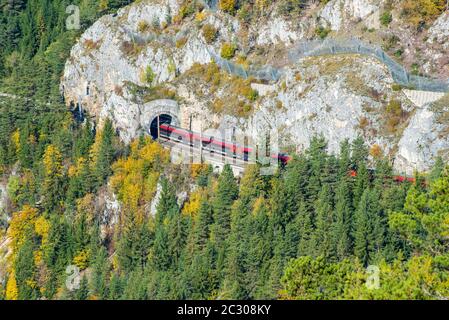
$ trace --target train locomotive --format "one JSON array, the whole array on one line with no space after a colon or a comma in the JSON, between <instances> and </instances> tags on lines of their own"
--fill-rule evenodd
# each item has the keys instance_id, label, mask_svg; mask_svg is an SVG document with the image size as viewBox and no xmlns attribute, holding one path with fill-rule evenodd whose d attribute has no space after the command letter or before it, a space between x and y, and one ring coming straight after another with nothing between
<instances>
[{"instance_id":1,"label":"train locomotive","mask_svg":"<svg viewBox=\"0 0 449 320\"><path fill-rule=\"evenodd\" d=\"M166 124L160 124L160 137L194 147L199 147L201 142L204 151L209 151L209 152L225 156L241 160L248 162L254 150L250 147L246 146L241 146L235 143L231 143L221 139L218 139L212 136L203 136L188 130ZM271 155L271 159L276 159L285 165L291 158L288 155L279 153Z\"/></svg>"}]
</instances>

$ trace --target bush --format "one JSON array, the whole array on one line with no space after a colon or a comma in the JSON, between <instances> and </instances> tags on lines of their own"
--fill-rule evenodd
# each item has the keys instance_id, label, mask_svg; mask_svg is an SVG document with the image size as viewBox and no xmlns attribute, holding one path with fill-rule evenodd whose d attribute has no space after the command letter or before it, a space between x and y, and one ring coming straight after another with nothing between
<instances>
[{"instance_id":1,"label":"bush","mask_svg":"<svg viewBox=\"0 0 449 320\"><path fill-rule=\"evenodd\" d=\"M134 57L140 54L144 47L145 46L136 42L126 41L124 41L121 46L121 51L127 56L134 56Z\"/></svg>"},{"instance_id":2,"label":"bush","mask_svg":"<svg viewBox=\"0 0 449 320\"><path fill-rule=\"evenodd\" d=\"M224 11L231 14L234 14L236 9L236 1L234 0L220 0L219 5L220 10Z\"/></svg>"},{"instance_id":3,"label":"bush","mask_svg":"<svg viewBox=\"0 0 449 320\"><path fill-rule=\"evenodd\" d=\"M206 19L207 15L206 11L200 11L202 12L198 12L195 16L195 20L197 23L201 23L202 22Z\"/></svg>"},{"instance_id":4,"label":"bush","mask_svg":"<svg viewBox=\"0 0 449 320\"><path fill-rule=\"evenodd\" d=\"M361 119L360 117L359 124L359 128L363 130L367 128L369 124L369 122L367 118L366 117L362 117Z\"/></svg>"},{"instance_id":5,"label":"bush","mask_svg":"<svg viewBox=\"0 0 449 320\"><path fill-rule=\"evenodd\" d=\"M414 26L419 27L435 19L444 11L446 4L446 0L404 0L400 8L401 10L401 15L405 18L407 22Z\"/></svg>"},{"instance_id":6,"label":"bush","mask_svg":"<svg viewBox=\"0 0 449 320\"><path fill-rule=\"evenodd\" d=\"M238 18L245 23L249 23L251 21L252 15L252 10L251 5L247 4L245 4L238 10L237 15Z\"/></svg>"},{"instance_id":7,"label":"bush","mask_svg":"<svg viewBox=\"0 0 449 320\"><path fill-rule=\"evenodd\" d=\"M280 2L279 8L279 12L281 15L292 16L299 16L306 7L307 6L307 2L303 0L283 0L281 1Z\"/></svg>"},{"instance_id":8,"label":"bush","mask_svg":"<svg viewBox=\"0 0 449 320\"><path fill-rule=\"evenodd\" d=\"M250 84L247 84L240 87L240 94L248 99L248 100L253 101L257 100L258 96L258 92L251 87Z\"/></svg>"},{"instance_id":9,"label":"bush","mask_svg":"<svg viewBox=\"0 0 449 320\"><path fill-rule=\"evenodd\" d=\"M189 1L190 2L185 3L180 9L179 14L182 19L183 19L195 13L195 7L194 3Z\"/></svg>"},{"instance_id":10,"label":"bush","mask_svg":"<svg viewBox=\"0 0 449 320\"><path fill-rule=\"evenodd\" d=\"M388 104L386 108L386 112L391 116L401 116L403 111L401 102L397 100L391 100L389 104Z\"/></svg>"},{"instance_id":11,"label":"bush","mask_svg":"<svg viewBox=\"0 0 449 320\"><path fill-rule=\"evenodd\" d=\"M207 43L209 44L213 43L216 39L218 34L218 31L213 25L209 24L205 24L202 29L203 35Z\"/></svg>"},{"instance_id":12,"label":"bush","mask_svg":"<svg viewBox=\"0 0 449 320\"><path fill-rule=\"evenodd\" d=\"M317 36L321 38L321 39L325 39L331 31L329 28L324 28L323 26L319 26L321 27L316 28L315 32Z\"/></svg>"},{"instance_id":13,"label":"bush","mask_svg":"<svg viewBox=\"0 0 449 320\"><path fill-rule=\"evenodd\" d=\"M144 20L143 20L138 23L138 31L142 33L145 32L147 32L150 28L150 26L148 22Z\"/></svg>"},{"instance_id":14,"label":"bush","mask_svg":"<svg viewBox=\"0 0 449 320\"><path fill-rule=\"evenodd\" d=\"M384 117L386 120L386 130L391 133L396 133L397 129L405 115L402 106L401 102L397 100L391 100L389 104L386 106L385 111Z\"/></svg>"},{"instance_id":15,"label":"bush","mask_svg":"<svg viewBox=\"0 0 449 320\"><path fill-rule=\"evenodd\" d=\"M176 48L180 49L180 48L184 47L185 43L186 45L187 40L188 39L184 37L179 39L176 42Z\"/></svg>"},{"instance_id":16,"label":"bush","mask_svg":"<svg viewBox=\"0 0 449 320\"><path fill-rule=\"evenodd\" d=\"M90 39L88 39L84 41L84 47L89 51L95 50L99 48L100 46L100 42L98 41L96 42Z\"/></svg>"},{"instance_id":17,"label":"bush","mask_svg":"<svg viewBox=\"0 0 449 320\"><path fill-rule=\"evenodd\" d=\"M383 157L383 151L381 147L377 144L374 144L370 149L370 155L375 159L379 159Z\"/></svg>"},{"instance_id":18,"label":"bush","mask_svg":"<svg viewBox=\"0 0 449 320\"><path fill-rule=\"evenodd\" d=\"M228 60L233 58L237 49L235 45L230 43L224 43L221 49L221 57Z\"/></svg>"},{"instance_id":19,"label":"bush","mask_svg":"<svg viewBox=\"0 0 449 320\"><path fill-rule=\"evenodd\" d=\"M155 75L151 67L152 66L148 66L145 71L144 76L143 82L147 82L146 83L151 85L153 82L155 78Z\"/></svg>"},{"instance_id":20,"label":"bush","mask_svg":"<svg viewBox=\"0 0 449 320\"><path fill-rule=\"evenodd\" d=\"M380 21L383 26L388 26L392 21L392 16L391 12L387 11L383 13L380 18Z\"/></svg>"}]
</instances>

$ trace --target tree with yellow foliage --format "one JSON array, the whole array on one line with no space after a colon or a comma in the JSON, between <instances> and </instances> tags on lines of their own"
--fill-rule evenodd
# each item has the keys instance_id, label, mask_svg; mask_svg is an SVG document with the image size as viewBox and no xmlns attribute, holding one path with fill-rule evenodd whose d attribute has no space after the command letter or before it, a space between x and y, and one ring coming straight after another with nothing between
<instances>
[{"instance_id":1,"label":"tree with yellow foliage","mask_svg":"<svg viewBox=\"0 0 449 320\"><path fill-rule=\"evenodd\" d=\"M137 140L131 143L131 155L126 159L119 159L113 166L114 175L111 178L111 184L120 199L127 208L133 212L137 212L141 203L150 201L155 192L160 172L169 160L169 155L168 151L162 148L158 143L154 142L148 136L141 141Z\"/></svg>"},{"instance_id":2,"label":"tree with yellow foliage","mask_svg":"<svg viewBox=\"0 0 449 320\"><path fill-rule=\"evenodd\" d=\"M7 283L6 287L6 291L5 296L6 300L18 300L18 289L14 271L10 273Z\"/></svg>"},{"instance_id":3,"label":"tree with yellow foliage","mask_svg":"<svg viewBox=\"0 0 449 320\"><path fill-rule=\"evenodd\" d=\"M219 8L224 11L231 14L234 14L236 9L236 1L234 0L220 0L219 4Z\"/></svg>"},{"instance_id":4,"label":"tree with yellow foliage","mask_svg":"<svg viewBox=\"0 0 449 320\"><path fill-rule=\"evenodd\" d=\"M401 6L401 14L406 18L408 22L414 26L418 27L420 24L427 23L438 17L442 13L446 6L446 0L403 0Z\"/></svg>"},{"instance_id":5,"label":"tree with yellow foliage","mask_svg":"<svg viewBox=\"0 0 449 320\"><path fill-rule=\"evenodd\" d=\"M11 247L13 251L13 259L14 256L27 239L33 236L35 227L35 221L38 213L37 209L33 208L29 206L24 206L22 210L13 214L8 231L8 235L11 239Z\"/></svg>"},{"instance_id":6,"label":"tree with yellow foliage","mask_svg":"<svg viewBox=\"0 0 449 320\"><path fill-rule=\"evenodd\" d=\"M43 157L44 173L44 181L42 191L42 195L44 199L44 205L47 210L51 210L57 207L63 199L64 192L63 187L63 183L64 173L63 169L62 157L61 153L56 146L52 145L48 145L46 149Z\"/></svg>"}]
</instances>

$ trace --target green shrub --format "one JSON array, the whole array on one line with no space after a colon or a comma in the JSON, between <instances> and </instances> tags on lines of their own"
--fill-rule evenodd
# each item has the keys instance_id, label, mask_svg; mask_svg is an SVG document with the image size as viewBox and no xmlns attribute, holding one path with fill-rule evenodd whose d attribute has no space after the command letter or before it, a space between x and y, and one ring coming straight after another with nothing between
<instances>
[{"instance_id":1,"label":"green shrub","mask_svg":"<svg viewBox=\"0 0 449 320\"><path fill-rule=\"evenodd\" d=\"M413 74L411 75L419 75L419 65L417 63L413 63L411 67L412 69L411 73Z\"/></svg>"},{"instance_id":2,"label":"green shrub","mask_svg":"<svg viewBox=\"0 0 449 320\"><path fill-rule=\"evenodd\" d=\"M403 111L401 102L398 100L391 100L389 104L387 105L386 110L389 116L401 116Z\"/></svg>"},{"instance_id":3,"label":"green shrub","mask_svg":"<svg viewBox=\"0 0 449 320\"><path fill-rule=\"evenodd\" d=\"M147 66L147 67L144 74L144 82L151 85L153 82L155 78L155 74L152 69L151 66Z\"/></svg>"},{"instance_id":4,"label":"green shrub","mask_svg":"<svg viewBox=\"0 0 449 320\"><path fill-rule=\"evenodd\" d=\"M202 29L203 35L207 43L209 44L213 43L216 39L217 37L218 31L214 26L210 24L205 24Z\"/></svg>"},{"instance_id":5,"label":"green shrub","mask_svg":"<svg viewBox=\"0 0 449 320\"><path fill-rule=\"evenodd\" d=\"M403 0L400 6L401 17L402 15L408 23L418 28L424 24L428 23L435 19L445 10L446 4L446 0Z\"/></svg>"},{"instance_id":6,"label":"green shrub","mask_svg":"<svg viewBox=\"0 0 449 320\"><path fill-rule=\"evenodd\" d=\"M316 28L315 32L317 36L321 38L321 39L325 39L331 31L329 28L326 28L322 26L321 26L317 28Z\"/></svg>"},{"instance_id":7,"label":"green shrub","mask_svg":"<svg viewBox=\"0 0 449 320\"><path fill-rule=\"evenodd\" d=\"M402 57L404 51L402 50L404 49L399 49L395 51L395 54L394 52L395 57L400 58Z\"/></svg>"},{"instance_id":8,"label":"green shrub","mask_svg":"<svg viewBox=\"0 0 449 320\"><path fill-rule=\"evenodd\" d=\"M147 32L150 28L150 26L148 22L144 20L143 20L138 23L138 31L142 33L145 32Z\"/></svg>"},{"instance_id":9,"label":"green shrub","mask_svg":"<svg viewBox=\"0 0 449 320\"><path fill-rule=\"evenodd\" d=\"M193 1L189 1L183 5L180 9L179 14L181 18L185 18L195 13L196 9L194 4Z\"/></svg>"},{"instance_id":10,"label":"green shrub","mask_svg":"<svg viewBox=\"0 0 449 320\"><path fill-rule=\"evenodd\" d=\"M231 43L225 43L222 45L221 52L221 57L228 60L233 58L237 49L236 45Z\"/></svg>"},{"instance_id":11,"label":"green shrub","mask_svg":"<svg viewBox=\"0 0 449 320\"><path fill-rule=\"evenodd\" d=\"M392 16L391 12L387 11L381 15L380 20L381 24L386 27L387 26L392 22Z\"/></svg>"},{"instance_id":12,"label":"green shrub","mask_svg":"<svg viewBox=\"0 0 449 320\"><path fill-rule=\"evenodd\" d=\"M236 1L234 0L220 0L219 5L220 10L224 11L231 14L234 14L236 9Z\"/></svg>"}]
</instances>

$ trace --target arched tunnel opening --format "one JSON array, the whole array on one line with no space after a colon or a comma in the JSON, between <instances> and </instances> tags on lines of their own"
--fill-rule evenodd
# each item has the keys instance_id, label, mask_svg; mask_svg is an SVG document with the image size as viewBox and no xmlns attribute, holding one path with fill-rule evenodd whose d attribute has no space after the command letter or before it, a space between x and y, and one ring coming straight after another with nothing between
<instances>
[{"instance_id":1,"label":"arched tunnel opening","mask_svg":"<svg viewBox=\"0 0 449 320\"><path fill-rule=\"evenodd\" d=\"M158 122L159 124L159 125L166 124L170 125L171 123L172 125L173 117L167 114L162 114L160 115L159 115L152 120L150 128L150 133L153 139L155 140L159 138L159 137Z\"/></svg>"}]
</instances>

